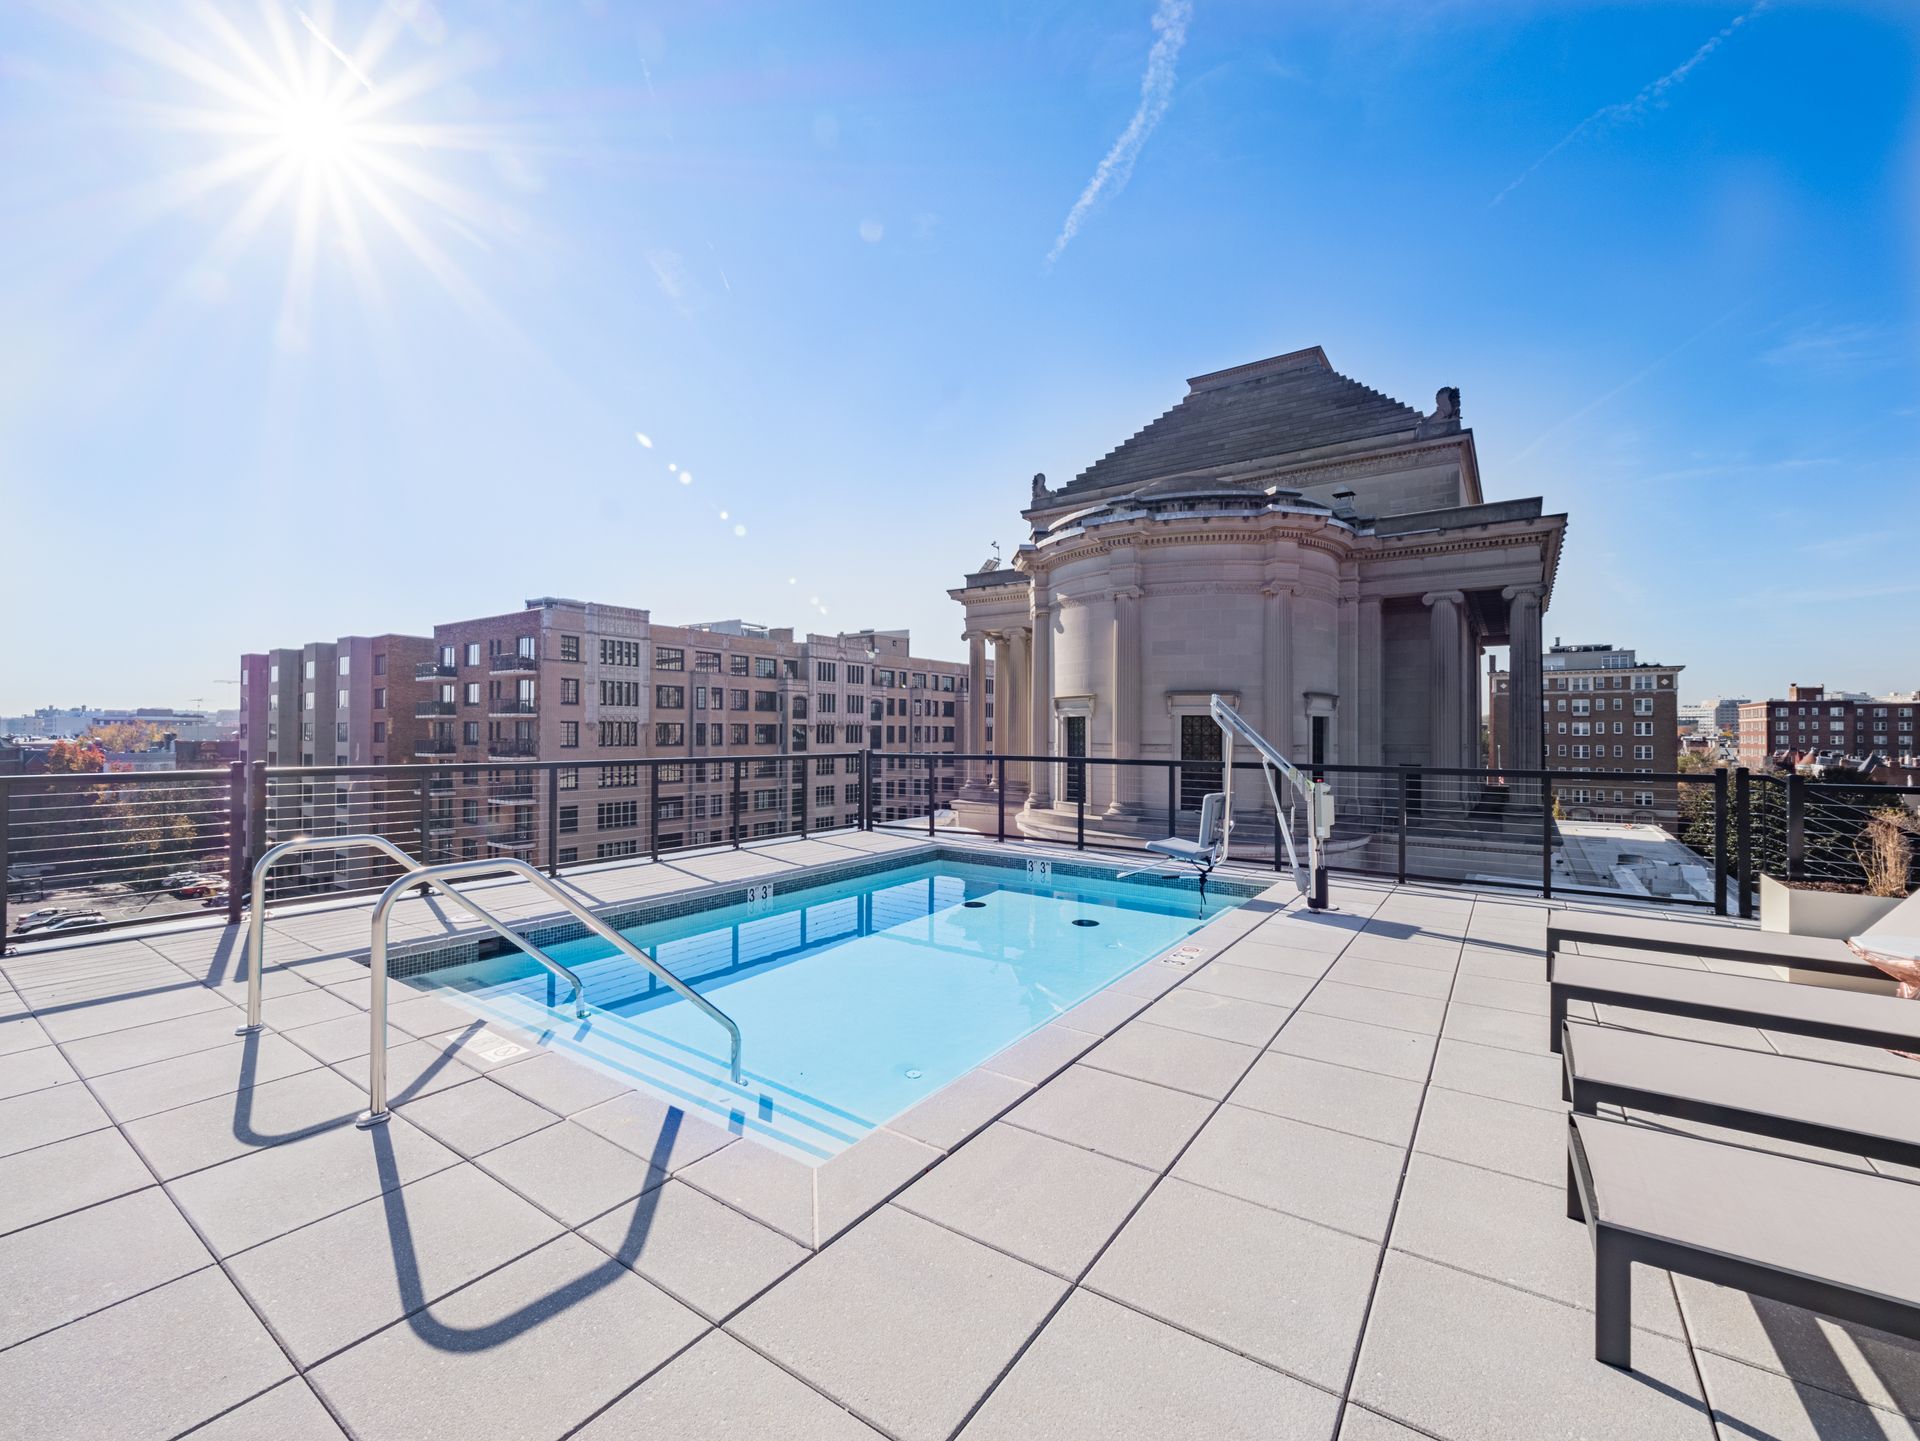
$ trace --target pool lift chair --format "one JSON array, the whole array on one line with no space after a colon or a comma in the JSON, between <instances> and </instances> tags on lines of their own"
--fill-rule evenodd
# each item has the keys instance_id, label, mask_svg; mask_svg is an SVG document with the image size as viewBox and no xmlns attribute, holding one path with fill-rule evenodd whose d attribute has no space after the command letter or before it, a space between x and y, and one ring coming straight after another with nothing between
<instances>
[{"instance_id":1,"label":"pool lift chair","mask_svg":"<svg viewBox=\"0 0 1920 1441\"><path fill-rule=\"evenodd\" d=\"M1255 751L1274 808L1276 829L1296 884L1311 910L1328 908L1325 847L1332 834L1334 807L1330 784L1310 777L1286 758L1217 693L1209 701L1210 715L1222 731L1222 790L1203 797L1198 833L1193 842L1177 836L1145 843L1145 849L1197 870L1202 895L1212 870L1228 861L1233 823L1232 797L1235 738L1246 741ZM1307 861L1303 865L1292 836L1295 801L1305 805ZM1131 875L1167 872L1164 865L1125 873ZM1289 788L1288 804L1281 803L1280 785Z\"/></svg>"}]
</instances>

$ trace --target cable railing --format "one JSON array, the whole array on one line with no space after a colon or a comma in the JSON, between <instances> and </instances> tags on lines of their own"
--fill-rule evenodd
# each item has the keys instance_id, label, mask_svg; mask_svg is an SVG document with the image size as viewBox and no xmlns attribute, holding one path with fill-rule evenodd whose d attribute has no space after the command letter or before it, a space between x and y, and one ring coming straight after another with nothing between
<instances>
[{"instance_id":1,"label":"cable railing","mask_svg":"<svg viewBox=\"0 0 1920 1441\"><path fill-rule=\"evenodd\" d=\"M297 838L311 841L267 876L266 903L326 902L380 893L401 871L394 859L346 839L377 834L420 863L520 861L548 873L857 829L1137 853L1148 840L1194 835L1201 798L1223 781L1219 759L857 750L777 755L700 754L619 761L437 760L383 766L281 767L232 765L227 770L0 776L1 924L14 942L208 917L243 918L254 867L270 847ZM1324 849L1331 872L1615 897L1750 913L1762 873L1812 883L1859 885L1864 878L1862 847L1877 814L1891 806L1920 812L1920 790L1731 770L1669 774L1509 771L1303 763L1302 772L1332 787L1338 815ZM1286 850L1251 761L1234 769L1254 782L1235 793L1234 852L1266 864ZM1304 854L1304 829L1290 830Z\"/></svg>"}]
</instances>

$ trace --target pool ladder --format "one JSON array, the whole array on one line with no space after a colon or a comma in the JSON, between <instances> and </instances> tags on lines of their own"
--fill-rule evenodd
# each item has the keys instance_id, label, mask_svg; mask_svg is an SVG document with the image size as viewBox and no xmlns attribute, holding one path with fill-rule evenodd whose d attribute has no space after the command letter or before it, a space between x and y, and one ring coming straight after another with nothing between
<instances>
[{"instance_id":1,"label":"pool ladder","mask_svg":"<svg viewBox=\"0 0 1920 1441\"><path fill-rule=\"evenodd\" d=\"M507 873L531 883L587 928L722 1026L729 1033L731 1078L736 1085L741 1082L741 1034L737 1024L592 911L585 903L522 859L497 857L423 865L382 836L369 833L331 837L298 837L268 849L253 870L249 931L247 1023L236 1034L255 1034L261 1029L267 875L287 855L314 850L373 849L386 855L404 869L402 874L387 886L374 906L371 923L368 1106L355 1123L365 1129L388 1121L386 1036L389 918L394 905L410 889L425 886L445 896L570 986L575 1017L584 1021L590 1016L578 975L449 883L457 879Z\"/></svg>"}]
</instances>

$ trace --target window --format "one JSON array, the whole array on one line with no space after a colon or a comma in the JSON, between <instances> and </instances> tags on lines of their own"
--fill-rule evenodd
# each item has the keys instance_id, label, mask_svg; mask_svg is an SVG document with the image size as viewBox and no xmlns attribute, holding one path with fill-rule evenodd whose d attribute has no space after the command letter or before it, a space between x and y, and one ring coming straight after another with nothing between
<instances>
[{"instance_id":1,"label":"window","mask_svg":"<svg viewBox=\"0 0 1920 1441\"><path fill-rule=\"evenodd\" d=\"M378 653L373 658L373 674L377 677L387 675L387 657L385 653Z\"/></svg>"},{"instance_id":2,"label":"window","mask_svg":"<svg viewBox=\"0 0 1920 1441\"><path fill-rule=\"evenodd\" d=\"M518 657L525 659L537 659L537 638L533 636L521 636L516 638L515 653Z\"/></svg>"},{"instance_id":3,"label":"window","mask_svg":"<svg viewBox=\"0 0 1920 1441\"><path fill-rule=\"evenodd\" d=\"M1635 721L1633 734L1637 736L1645 736L1649 737L1653 735L1653 723L1649 721Z\"/></svg>"},{"instance_id":4,"label":"window","mask_svg":"<svg viewBox=\"0 0 1920 1441\"><path fill-rule=\"evenodd\" d=\"M815 786L813 792L813 806L816 811L822 811L832 808L835 803L836 794L835 787L830 784Z\"/></svg>"},{"instance_id":5,"label":"window","mask_svg":"<svg viewBox=\"0 0 1920 1441\"><path fill-rule=\"evenodd\" d=\"M637 786L639 767L633 764L602 765L598 772L598 788L627 788Z\"/></svg>"},{"instance_id":6,"label":"window","mask_svg":"<svg viewBox=\"0 0 1920 1441\"><path fill-rule=\"evenodd\" d=\"M744 654L734 654L729 656L728 674L739 676L745 676L749 674L750 661L748 656Z\"/></svg>"},{"instance_id":7,"label":"window","mask_svg":"<svg viewBox=\"0 0 1920 1441\"><path fill-rule=\"evenodd\" d=\"M563 705L580 705L580 682L578 678L569 677L561 679L561 703Z\"/></svg>"},{"instance_id":8,"label":"window","mask_svg":"<svg viewBox=\"0 0 1920 1441\"><path fill-rule=\"evenodd\" d=\"M865 684L865 669L863 665L849 663L846 668L846 683L850 686L859 686Z\"/></svg>"},{"instance_id":9,"label":"window","mask_svg":"<svg viewBox=\"0 0 1920 1441\"><path fill-rule=\"evenodd\" d=\"M832 683L836 681L837 669L835 662L825 661L818 661L816 665L816 679L821 682Z\"/></svg>"},{"instance_id":10,"label":"window","mask_svg":"<svg viewBox=\"0 0 1920 1441\"><path fill-rule=\"evenodd\" d=\"M463 733L462 738L464 744L474 745L479 743L480 735L480 727L478 721L469 721L463 723L462 729Z\"/></svg>"},{"instance_id":11,"label":"window","mask_svg":"<svg viewBox=\"0 0 1920 1441\"><path fill-rule=\"evenodd\" d=\"M1585 699L1575 699L1572 703L1572 714L1583 716L1589 714L1590 702Z\"/></svg>"},{"instance_id":12,"label":"window","mask_svg":"<svg viewBox=\"0 0 1920 1441\"><path fill-rule=\"evenodd\" d=\"M656 805L656 819L665 820L683 819L685 811L683 798L663 798Z\"/></svg>"},{"instance_id":13,"label":"window","mask_svg":"<svg viewBox=\"0 0 1920 1441\"><path fill-rule=\"evenodd\" d=\"M1635 715L1653 715L1653 701L1651 697L1635 697L1633 709Z\"/></svg>"},{"instance_id":14,"label":"window","mask_svg":"<svg viewBox=\"0 0 1920 1441\"><path fill-rule=\"evenodd\" d=\"M654 665L656 669L667 671L683 671L685 667L684 650L680 648L656 645L654 655Z\"/></svg>"},{"instance_id":15,"label":"window","mask_svg":"<svg viewBox=\"0 0 1920 1441\"><path fill-rule=\"evenodd\" d=\"M476 682L467 682L464 687L463 700L465 705L478 705L480 701L480 684Z\"/></svg>"},{"instance_id":16,"label":"window","mask_svg":"<svg viewBox=\"0 0 1920 1441\"><path fill-rule=\"evenodd\" d=\"M778 678L778 666L775 657L757 656L754 658L754 668L753 673L756 678Z\"/></svg>"},{"instance_id":17,"label":"window","mask_svg":"<svg viewBox=\"0 0 1920 1441\"><path fill-rule=\"evenodd\" d=\"M567 834L577 833L579 826L579 807L575 805L569 805L558 808L557 828L559 832Z\"/></svg>"},{"instance_id":18,"label":"window","mask_svg":"<svg viewBox=\"0 0 1920 1441\"><path fill-rule=\"evenodd\" d=\"M823 714L835 712L838 707L838 696L833 693L824 693L817 698L817 712Z\"/></svg>"},{"instance_id":19,"label":"window","mask_svg":"<svg viewBox=\"0 0 1920 1441\"><path fill-rule=\"evenodd\" d=\"M659 709L685 709L685 687L680 685L656 685L655 690L655 706Z\"/></svg>"},{"instance_id":20,"label":"window","mask_svg":"<svg viewBox=\"0 0 1920 1441\"><path fill-rule=\"evenodd\" d=\"M638 854L638 840L630 839L598 843L595 849L595 859L614 859L631 857Z\"/></svg>"},{"instance_id":21,"label":"window","mask_svg":"<svg viewBox=\"0 0 1920 1441\"><path fill-rule=\"evenodd\" d=\"M578 857L578 850L574 846L558 849L557 855L559 864L567 864L576 862Z\"/></svg>"},{"instance_id":22,"label":"window","mask_svg":"<svg viewBox=\"0 0 1920 1441\"><path fill-rule=\"evenodd\" d=\"M579 722L570 720L560 722L561 739L560 743L562 748L577 748L579 744Z\"/></svg>"},{"instance_id":23,"label":"window","mask_svg":"<svg viewBox=\"0 0 1920 1441\"><path fill-rule=\"evenodd\" d=\"M717 673L721 670L721 657L718 652L701 650L696 650L694 659L696 672Z\"/></svg>"},{"instance_id":24,"label":"window","mask_svg":"<svg viewBox=\"0 0 1920 1441\"><path fill-rule=\"evenodd\" d=\"M630 748L639 745L639 722L631 720L601 720L599 727L599 745L609 748Z\"/></svg>"},{"instance_id":25,"label":"window","mask_svg":"<svg viewBox=\"0 0 1920 1441\"><path fill-rule=\"evenodd\" d=\"M779 709L779 697L777 692L769 691L755 691L753 707L755 712L764 713L776 713Z\"/></svg>"},{"instance_id":26,"label":"window","mask_svg":"<svg viewBox=\"0 0 1920 1441\"><path fill-rule=\"evenodd\" d=\"M563 634L559 638L559 657L561 661L577 662L581 659L580 644L580 636Z\"/></svg>"},{"instance_id":27,"label":"window","mask_svg":"<svg viewBox=\"0 0 1920 1441\"><path fill-rule=\"evenodd\" d=\"M1653 757L1653 747L1649 745L1635 745L1633 759L1651 761Z\"/></svg>"},{"instance_id":28,"label":"window","mask_svg":"<svg viewBox=\"0 0 1920 1441\"><path fill-rule=\"evenodd\" d=\"M374 721L372 728L372 738L375 743L383 743L386 739L387 726L385 721Z\"/></svg>"},{"instance_id":29,"label":"window","mask_svg":"<svg viewBox=\"0 0 1920 1441\"><path fill-rule=\"evenodd\" d=\"M638 823L638 801L627 801L602 802L597 805L597 825L600 830L627 829L636 827Z\"/></svg>"},{"instance_id":30,"label":"window","mask_svg":"<svg viewBox=\"0 0 1920 1441\"><path fill-rule=\"evenodd\" d=\"M746 746L749 741L749 727L744 724L731 724L729 728L728 744L734 746Z\"/></svg>"},{"instance_id":31,"label":"window","mask_svg":"<svg viewBox=\"0 0 1920 1441\"><path fill-rule=\"evenodd\" d=\"M1642 808L1651 808L1654 802L1653 793L1649 791L1634 791L1634 806Z\"/></svg>"},{"instance_id":32,"label":"window","mask_svg":"<svg viewBox=\"0 0 1920 1441\"><path fill-rule=\"evenodd\" d=\"M686 742L686 728L684 723L674 722L660 722L655 725L655 745L660 746L683 746Z\"/></svg>"},{"instance_id":33,"label":"window","mask_svg":"<svg viewBox=\"0 0 1920 1441\"><path fill-rule=\"evenodd\" d=\"M753 726L753 743L757 745L777 745L779 738L779 726L762 724Z\"/></svg>"},{"instance_id":34,"label":"window","mask_svg":"<svg viewBox=\"0 0 1920 1441\"><path fill-rule=\"evenodd\" d=\"M600 685L600 705L605 706L627 707L638 708L641 704L641 683L637 681L617 681L601 680Z\"/></svg>"},{"instance_id":35,"label":"window","mask_svg":"<svg viewBox=\"0 0 1920 1441\"><path fill-rule=\"evenodd\" d=\"M383 711L386 707L386 691L384 687L375 687L372 693L373 699L373 709Z\"/></svg>"},{"instance_id":36,"label":"window","mask_svg":"<svg viewBox=\"0 0 1920 1441\"><path fill-rule=\"evenodd\" d=\"M601 665L638 667L641 663L639 642L635 641L612 640L602 638L599 647Z\"/></svg>"},{"instance_id":37,"label":"window","mask_svg":"<svg viewBox=\"0 0 1920 1441\"><path fill-rule=\"evenodd\" d=\"M477 666L480 662L480 647L478 642L469 642L465 647L465 664L469 666Z\"/></svg>"}]
</instances>

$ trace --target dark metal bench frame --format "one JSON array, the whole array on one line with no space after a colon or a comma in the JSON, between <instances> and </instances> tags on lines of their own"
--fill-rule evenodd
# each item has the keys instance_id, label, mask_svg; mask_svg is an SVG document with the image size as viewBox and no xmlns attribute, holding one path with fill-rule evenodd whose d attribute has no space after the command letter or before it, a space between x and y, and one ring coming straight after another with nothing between
<instances>
[{"instance_id":1,"label":"dark metal bench frame","mask_svg":"<svg viewBox=\"0 0 1920 1441\"><path fill-rule=\"evenodd\" d=\"M1592 1172L1572 1114L1568 1120L1569 1172L1568 1217L1586 1221L1595 1252L1595 1357L1603 1363L1623 1369L1631 1368L1631 1267L1639 1263L1790 1304L1831 1317L1873 1327L1920 1342L1920 1305L1860 1291L1845 1285L1732 1255L1599 1222ZM1597 1125L1627 1124L1596 1117ZM1810 1165L1819 1163L1782 1158L1792 1164ZM1905 1184L1885 1177L1887 1185Z\"/></svg>"},{"instance_id":2,"label":"dark metal bench frame","mask_svg":"<svg viewBox=\"0 0 1920 1441\"><path fill-rule=\"evenodd\" d=\"M1782 954L1758 954L1750 947L1734 947L1699 938L1715 928L1703 925L1687 927L1698 934L1691 937L1625 937L1609 933L1602 925L1585 927L1573 922L1550 920L1547 927L1545 952L1549 983L1553 977L1555 960L1563 943L1602 945L1666 955L1696 956L1756 965L1785 966L1794 969L1887 982L1887 975L1865 961L1838 957L1810 957ZM1743 935L1766 934L1742 931Z\"/></svg>"}]
</instances>

